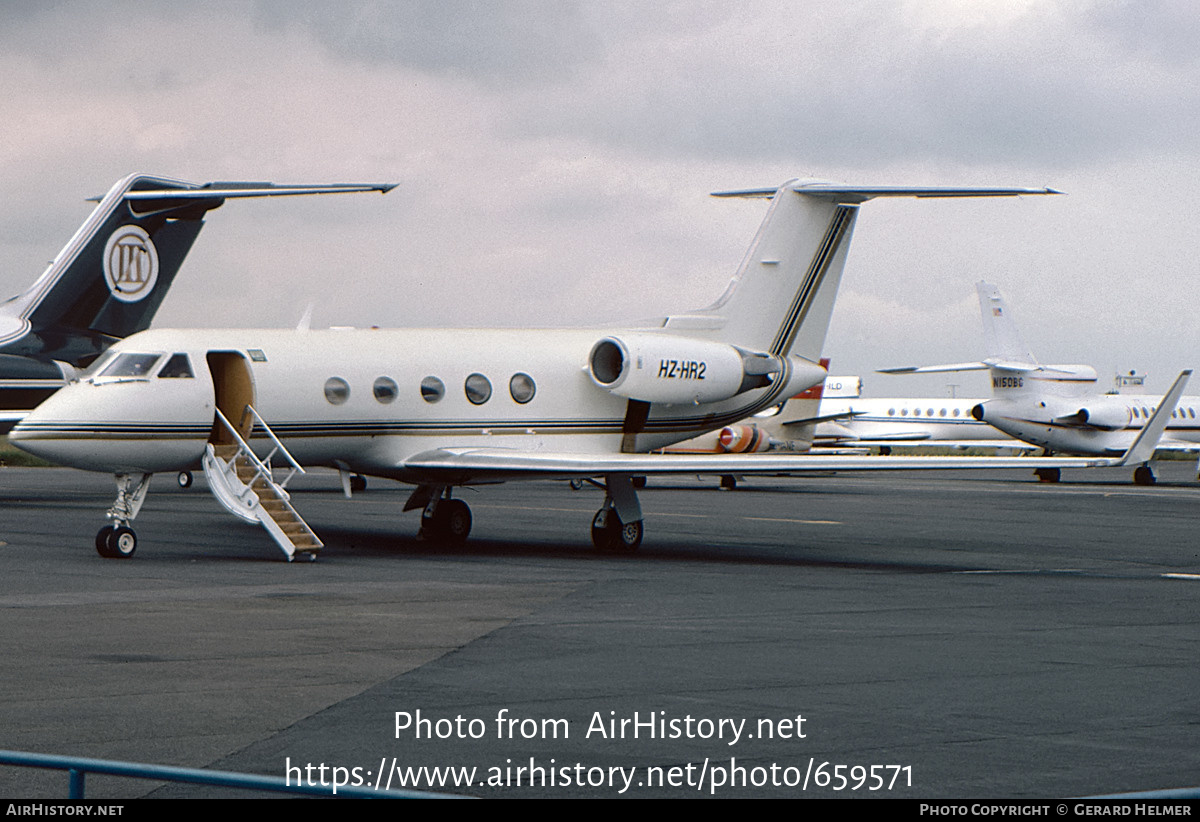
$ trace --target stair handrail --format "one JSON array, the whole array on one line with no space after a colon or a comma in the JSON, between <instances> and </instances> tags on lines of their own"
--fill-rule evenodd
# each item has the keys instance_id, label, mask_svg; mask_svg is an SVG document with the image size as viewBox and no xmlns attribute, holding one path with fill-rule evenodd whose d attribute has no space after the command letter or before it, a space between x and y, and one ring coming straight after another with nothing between
<instances>
[{"instance_id":1,"label":"stair handrail","mask_svg":"<svg viewBox=\"0 0 1200 822\"><path fill-rule=\"evenodd\" d=\"M281 453L293 468L284 479L277 484L281 487L285 487L292 477L297 473L306 474L305 470L294 458L274 433L266 422L251 404L246 404L243 410L242 419L243 423L248 414L252 417L254 422L260 426L275 446L263 461L267 464L268 475L270 475L270 460L277 453ZM250 430L253 431L253 423ZM236 431L232 432L237 435Z\"/></svg>"},{"instance_id":2,"label":"stair handrail","mask_svg":"<svg viewBox=\"0 0 1200 822\"><path fill-rule=\"evenodd\" d=\"M214 408L217 417L235 439L239 446L239 453L244 453L255 469L255 478L262 477L269 482L273 482L270 468L256 456L250 447L219 408ZM253 478L246 486L247 491L252 491Z\"/></svg>"}]
</instances>

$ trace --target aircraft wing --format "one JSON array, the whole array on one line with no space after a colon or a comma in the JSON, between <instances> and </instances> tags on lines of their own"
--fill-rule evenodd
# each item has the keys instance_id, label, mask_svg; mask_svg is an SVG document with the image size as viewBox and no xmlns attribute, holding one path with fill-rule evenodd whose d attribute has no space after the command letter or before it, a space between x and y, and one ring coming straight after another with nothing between
<instances>
[{"instance_id":1,"label":"aircraft wing","mask_svg":"<svg viewBox=\"0 0 1200 822\"><path fill-rule=\"evenodd\" d=\"M1040 451L1042 447L1014 439L1002 440L998 439L958 440L935 440L928 437L920 437L912 435L905 438L872 437L859 439L842 439L831 444L835 447L852 446L858 447L923 448L942 448L953 449L980 448L1031 451ZM814 443L814 448L826 447L818 441ZM1200 444L1192 444L1193 449L1200 450ZM1160 444L1160 448L1166 448Z\"/></svg>"},{"instance_id":2,"label":"aircraft wing","mask_svg":"<svg viewBox=\"0 0 1200 822\"><path fill-rule=\"evenodd\" d=\"M1011 468L1080 468L1115 467L1149 461L1192 372L1188 369L1180 374L1156 411L1122 456L1110 458L1082 458L970 456L898 456L783 454L729 454L707 455L678 454L543 452L494 447L480 448L465 447L432 449L405 459L397 468L407 481L454 485L515 479L574 479L615 475L638 476L682 474L799 474L834 471Z\"/></svg>"},{"instance_id":3,"label":"aircraft wing","mask_svg":"<svg viewBox=\"0 0 1200 822\"><path fill-rule=\"evenodd\" d=\"M401 467L405 474L430 483L456 484L517 479L572 479L611 475L645 476L710 474L769 475L838 471L1009 468L1081 468L1120 466L1125 458L1066 458L967 456L893 456L786 454L720 455L532 452L493 447L489 448L450 448L429 450L406 459Z\"/></svg>"}]
</instances>

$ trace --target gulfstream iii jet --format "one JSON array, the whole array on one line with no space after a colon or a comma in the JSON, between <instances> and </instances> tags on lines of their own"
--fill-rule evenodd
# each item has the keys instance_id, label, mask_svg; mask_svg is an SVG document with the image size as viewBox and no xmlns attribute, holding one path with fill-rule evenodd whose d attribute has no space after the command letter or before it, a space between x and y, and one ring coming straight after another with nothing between
<instances>
[{"instance_id":1,"label":"gulfstream iii jet","mask_svg":"<svg viewBox=\"0 0 1200 822\"><path fill-rule=\"evenodd\" d=\"M202 460L213 493L230 512L267 528L288 557L313 556L322 545L290 504L285 482L304 465L337 467L348 493L350 474L385 477L415 485L404 510L421 509L423 537L461 543L471 530L471 511L452 491L455 487L525 479L600 479L606 493L591 522L592 541L601 550L633 550L643 539L643 517L633 479L646 475L764 473L932 467L1103 466L1144 460L1161 430L1162 414L1122 459L1017 461L992 458L960 458L773 455L663 455L650 452L741 420L821 382L827 374L818 362L860 204L879 196L948 197L1047 194L1049 190L859 187L795 179L776 189L730 192L723 195L770 199L767 215L726 292L710 307L622 327L570 329L152 330L122 340L81 377L45 402L12 431L11 441L54 462L116 475L119 495L95 541L101 555L129 557L138 544L132 526L154 472L175 472ZM1182 376L1163 406L1172 405L1187 377Z\"/></svg>"},{"instance_id":2,"label":"gulfstream iii jet","mask_svg":"<svg viewBox=\"0 0 1200 822\"><path fill-rule=\"evenodd\" d=\"M89 217L30 288L0 304L0 434L7 431L32 408L64 385L116 340L147 328L203 225L206 214L232 198L391 190L391 185L339 185L305 186L239 182L199 184L135 173L117 182L99 201Z\"/></svg>"},{"instance_id":3,"label":"gulfstream iii jet","mask_svg":"<svg viewBox=\"0 0 1200 822\"><path fill-rule=\"evenodd\" d=\"M984 370L990 371L993 397L971 406L972 419L985 422L1009 435L1055 453L1103 456L1121 454L1150 420L1161 399L1154 395L1106 394L1098 388L1096 371L1088 365L1040 365L1024 344L1004 298L996 286L980 281L977 287L988 358L979 362L885 369L880 372L896 374ZM1159 449L1200 452L1200 396L1184 396L1170 413ZM1151 484L1156 480L1148 463L1134 469L1134 483ZM1056 482L1060 477L1058 469L1047 467L1035 471L1043 481Z\"/></svg>"}]
</instances>

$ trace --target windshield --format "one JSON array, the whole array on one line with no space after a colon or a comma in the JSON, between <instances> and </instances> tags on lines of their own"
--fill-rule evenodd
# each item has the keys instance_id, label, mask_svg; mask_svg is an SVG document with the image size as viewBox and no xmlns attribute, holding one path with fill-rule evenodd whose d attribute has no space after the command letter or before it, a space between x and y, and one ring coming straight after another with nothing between
<instances>
[{"instance_id":1,"label":"windshield","mask_svg":"<svg viewBox=\"0 0 1200 822\"><path fill-rule=\"evenodd\" d=\"M96 375L100 378L147 378L157 361L161 358L162 354L132 353L121 353Z\"/></svg>"}]
</instances>

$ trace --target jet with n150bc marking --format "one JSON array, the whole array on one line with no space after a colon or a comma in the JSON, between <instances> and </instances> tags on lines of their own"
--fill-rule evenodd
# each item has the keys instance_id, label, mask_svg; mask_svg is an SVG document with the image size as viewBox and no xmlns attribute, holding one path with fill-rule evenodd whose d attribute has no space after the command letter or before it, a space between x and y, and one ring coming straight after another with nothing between
<instances>
[{"instance_id":1,"label":"jet with n150bc marking","mask_svg":"<svg viewBox=\"0 0 1200 822\"><path fill-rule=\"evenodd\" d=\"M724 295L706 308L621 327L565 329L161 330L138 333L116 345L86 376L53 396L12 431L13 443L56 462L116 475L119 493L95 545L104 557L129 557L138 543L131 527L154 472L176 471L201 459L213 493L231 513L266 527L288 557L313 556L322 545L293 507L283 485L303 465L331 466L341 471L347 493L352 473L389 478L416 486L403 508L422 510L422 536L449 542L463 542L471 529L471 510L451 492L461 486L530 479L599 479L605 491L602 506L590 520L591 540L602 550L634 550L643 539L643 515L633 479L653 474L801 473L814 471L1033 466L1038 463L991 458L772 455L665 455L652 452L767 409L826 378L819 359L859 206L872 198L995 196L1052 193L1044 189L860 187L794 179L777 188L723 194L771 200L765 220ZM1153 425L1121 460L1044 460L1045 465L1102 466L1143 459L1155 433ZM705 363L704 379L660 379L663 360Z\"/></svg>"},{"instance_id":2,"label":"jet with n150bc marking","mask_svg":"<svg viewBox=\"0 0 1200 822\"><path fill-rule=\"evenodd\" d=\"M42 401L59 389L119 338L147 329L211 211L236 198L391 190L391 185L370 184L302 185L238 182L200 184L134 173L115 183L97 203L92 213L31 287L0 304L0 433L4 433Z\"/></svg>"},{"instance_id":3,"label":"jet with n150bc marking","mask_svg":"<svg viewBox=\"0 0 1200 822\"><path fill-rule=\"evenodd\" d=\"M991 372L992 398L973 405L970 412L973 419L988 424L1013 437L1058 454L1110 456L1124 452L1160 405L1160 396L1140 394L1106 394L1098 388L1096 371L1088 365L1041 365L1024 344L1004 298L996 286L980 281L977 287L988 358L979 362L885 369L881 373L901 374L985 370ZM1159 449L1192 453L1200 452L1200 396L1184 396L1171 408ZM1156 480L1148 462L1137 467L1133 476L1136 484L1151 484ZM1053 467L1037 468L1039 479L1056 483L1061 473Z\"/></svg>"}]
</instances>

